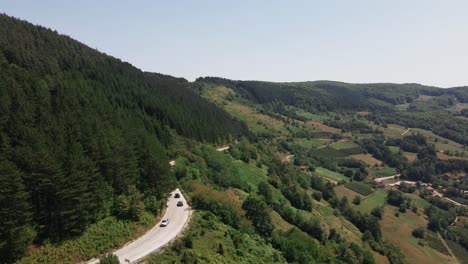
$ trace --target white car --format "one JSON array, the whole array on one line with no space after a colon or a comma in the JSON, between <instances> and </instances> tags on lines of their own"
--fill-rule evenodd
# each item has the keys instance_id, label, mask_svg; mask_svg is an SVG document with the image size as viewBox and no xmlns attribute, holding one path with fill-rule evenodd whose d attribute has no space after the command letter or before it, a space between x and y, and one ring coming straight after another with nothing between
<instances>
[{"instance_id":1,"label":"white car","mask_svg":"<svg viewBox=\"0 0 468 264\"><path fill-rule=\"evenodd\" d=\"M165 220L164 218L161 222L160 226L163 227L167 226L169 224L169 220L167 217Z\"/></svg>"}]
</instances>

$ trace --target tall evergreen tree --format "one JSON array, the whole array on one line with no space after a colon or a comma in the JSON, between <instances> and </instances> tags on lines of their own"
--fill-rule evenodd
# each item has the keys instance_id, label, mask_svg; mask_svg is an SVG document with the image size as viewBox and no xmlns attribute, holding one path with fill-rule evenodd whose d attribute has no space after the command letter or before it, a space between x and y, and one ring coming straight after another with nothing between
<instances>
[{"instance_id":1,"label":"tall evergreen tree","mask_svg":"<svg viewBox=\"0 0 468 264\"><path fill-rule=\"evenodd\" d=\"M7 262L12 262L22 254L26 247L32 240L34 236L34 232L31 226L31 207L28 201L28 194L25 189L21 175L13 163L5 161L0 161L0 221L1 225L0 232L0 260Z\"/></svg>"}]
</instances>

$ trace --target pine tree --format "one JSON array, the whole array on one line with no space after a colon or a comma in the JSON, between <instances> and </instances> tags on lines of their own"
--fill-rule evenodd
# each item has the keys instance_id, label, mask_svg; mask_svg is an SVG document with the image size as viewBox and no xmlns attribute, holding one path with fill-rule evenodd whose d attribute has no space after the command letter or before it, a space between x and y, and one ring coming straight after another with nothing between
<instances>
[{"instance_id":1,"label":"pine tree","mask_svg":"<svg viewBox=\"0 0 468 264\"><path fill-rule=\"evenodd\" d=\"M0 221L1 225L0 232L0 260L7 262L12 262L22 255L27 246L32 240L34 236L34 232L31 226L31 207L27 200L29 198L22 181L21 175L13 163L5 161L0 161Z\"/></svg>"}]
</instances>

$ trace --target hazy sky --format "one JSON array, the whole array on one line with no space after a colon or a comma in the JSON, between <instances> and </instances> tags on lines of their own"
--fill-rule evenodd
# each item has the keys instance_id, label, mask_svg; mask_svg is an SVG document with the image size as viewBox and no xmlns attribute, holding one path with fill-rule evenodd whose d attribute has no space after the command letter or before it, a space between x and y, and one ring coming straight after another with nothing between
<instances>
[{"instance_id":1,"label":"hazy sky","mask_svg":"<svg viewBox=\"0 0 468 264\"><path fill-rule=\"evenodd\" d=\"M200 76L216 76L244 80L249 79L275 81L333 80L351 82L413 82L444 87L468 85L468 1L434 0L378 0L360 1L356 0L290 1L202 1L172 1L62 0L58 1L46 0L0 0L0 12L57 30L101 51L129 62L142 70L174 75L192 80Z\"/></svg>"}]
</instances>

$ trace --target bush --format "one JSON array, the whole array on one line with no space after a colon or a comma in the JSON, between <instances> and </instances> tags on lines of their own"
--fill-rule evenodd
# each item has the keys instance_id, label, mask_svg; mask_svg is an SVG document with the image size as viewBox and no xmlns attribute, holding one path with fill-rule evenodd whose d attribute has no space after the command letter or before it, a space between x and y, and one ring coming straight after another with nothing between
<instances>
[{"instance_id":1,"label":"bush","mask_svg":"<svg viewBox=\"0 0 468 264\"><path fill-rule=\"evenodd\" d=\"M403 202L402 204L400 204L399 208L399 212L404 213L406 212L406 206Z\"/></svg>"},{"instance_id":2,"label":"bush","mask_svg":"<svg viewBox=\"0 0 468 264\"><path fill-rule=\"evenodd\" d=\"M383 213L383 207L379 206L380 207L375 207L371 212L371 214L379 219L382 219Z\"/></svg>"},{"instance_id":3,"label":"bush","mask_svg":"<svg viewBox=\"0 0 468 264\"><path fill-rule=\"evenodd\" d=\"M312 195L313 198L318 201L321 201L322 197L322 193L318 191L316 193L315 191Z\"/></svg>"},{"instance_id":4,"label":"bush","mask_svg":"<svg viewBox=\"0 0 468 264\"><path fill-rule=\"evenodd\" d=\"M357 195L356 195L353 200L353 204L358 205L361 203L361 197Z\"/></svg>"},{"instance_id":5,"label":"bush","mask_svg":"<svg viewBox=\"0 0 468 264\"><path fill-rule=\"evenodd\" d=\"M119 260L118 257L112 254L106 254L105 256L100 258L99 260L99 264L119 264Z\"/></svg>"},{"instance_id":6,"label":"bush","mask_svg":"<svg viewBox=\"0 0 468 264\"><path fill-rule=\"evenodd\" d=\"M412 233L412 234L414 237L423 239L425 236L425 232L423 228L421 227L418 228L413 230Z\"/></svg>"},{"instance_id":7,"label":"bush","mask_svg":"<svg viewBox=\"0 0 468 264\"><path fill-rule=\"evenodd\" d=\"M397 190L391 190L388 192L387 199L388 204L395 206L400 206L400 204L404 204L404 198L402 192L401 192Z\"/></svg>"},{"instance_id":8,"label":"bush","mask_svg":"<svg viewBox=\"0 0 468 264\"><path fill-rule=\"evenodd\" d=\"M147 211L148 211L156 215L160 212L163 204L162 202L157 200L155 196L149 196L144 199L144 205Z\"/></svg>"}]
</instances>

